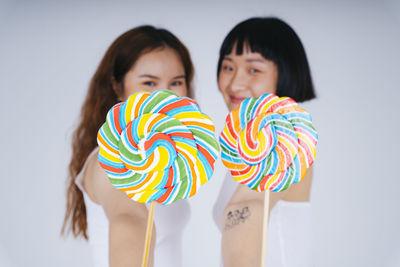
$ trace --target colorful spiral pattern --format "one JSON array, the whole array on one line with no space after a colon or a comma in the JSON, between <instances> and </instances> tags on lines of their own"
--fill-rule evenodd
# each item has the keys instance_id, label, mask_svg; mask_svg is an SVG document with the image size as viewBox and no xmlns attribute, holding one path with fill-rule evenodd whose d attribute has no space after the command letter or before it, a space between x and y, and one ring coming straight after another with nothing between
<instances>
[{"instance_id":1,"label":"colorful spiral pattern","mask_svg":"<svg viewBox=\"0 0 400 267\"><path fill-rule=\"evenodd\" d=\"M214 137L215 128L211 119L200 111L199 107L195 101L189 98L181 98L166 89L152 93L142 91L132 95L124 102L117 104L108 112L106 121L100 129L97 138L100 149L98 157L100 164L107 173L110 181L115 187L127 193L130 198L141 203L148 203L154 201L163 204L169 204L177 200L192 197L198 190L199 186L204 184L211 178L214 168L214 163L219 153L219 146Z\"/></svg>"},{"instance_id":2,"label":"colorful spiral pattern","mask_svg":"<svg viewBox=\"0 0 400 267\"><path fill-rule=\"evenodd\" d=\"M295 101L287 97L281 97L271 94L265 94L258 98L248 98L241 103L238 109L234 110L227 116L225 126L220 136L221 156L224 165L229 168L234 179L242 184L246 184L252 189L260 192L265 190L282 191L288 188L291 184L299 182L305 175L308 168L312 165L316 155L316 147L318 135L312 124L311 116L305 110L300 108Z\"/></svg>"}]
</instances>

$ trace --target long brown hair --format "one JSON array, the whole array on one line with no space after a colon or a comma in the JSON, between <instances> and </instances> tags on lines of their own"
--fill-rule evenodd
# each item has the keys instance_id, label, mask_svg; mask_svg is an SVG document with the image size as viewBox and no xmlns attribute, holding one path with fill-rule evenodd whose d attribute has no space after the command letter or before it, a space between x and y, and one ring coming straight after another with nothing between
<instances>
[{"instance_id":1,"label":"long brown hair","mask_svg":"<svg viewBox=\"0 0 400 267\"><path fill-rule=\"evenodd\" d=\"M149 52L158 48L167 47L174 49L180 57L184 68L189 97L193 97L192 83L194 72L193 65L187 48L180 42L178 38L168 31L164 29L159 29L146 25L129 30L117 38L111 45L106 52L91 80L86 98L81 109L80 121L78 126L74 132L72 138L72 155L69 167L69 172L67 194L66 211L61 233L63 234L67 231L71 231L75 237L81 235L88 240L87 229L86 210L82 193L75 183L76 177L82 169L85 161L90 153L97 145L96 138L98 130L105 121L108 110L119 101L117 96L122 94L123 87L114 88L115 83L122 84L126 73L130 70L139 57L143 54Z\"/></svg>"}]
</instances>

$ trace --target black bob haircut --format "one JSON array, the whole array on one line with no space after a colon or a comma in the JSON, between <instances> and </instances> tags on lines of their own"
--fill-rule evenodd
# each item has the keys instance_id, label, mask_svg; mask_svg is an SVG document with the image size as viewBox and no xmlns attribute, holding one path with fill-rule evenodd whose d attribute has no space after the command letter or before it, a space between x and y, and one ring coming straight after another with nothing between
<instances>
[{"instance_id":1,"label":"black bob haircut","mask_svg":"<svg viewBox=\"0 0 400 267\"><path fill-rule=\"evenodd\" d=\"M222 62L225 56L231 53L234 46L236 43L236 54L241 55L244 49L250 49L251 52L258 52L266 59L273 61L276 65L278 69L278 81L276 94L281 97L286 96L290 97L296 101L301 102L312 99L316 97L312 80L309 66L304 48L299 38L293 29L286 23L278 18L268 17L264 18L258 17L248 19L235 26L229 33L224 40L220 50L217 73L218 78L221 68Z\"/></svg>"}]
</instances>

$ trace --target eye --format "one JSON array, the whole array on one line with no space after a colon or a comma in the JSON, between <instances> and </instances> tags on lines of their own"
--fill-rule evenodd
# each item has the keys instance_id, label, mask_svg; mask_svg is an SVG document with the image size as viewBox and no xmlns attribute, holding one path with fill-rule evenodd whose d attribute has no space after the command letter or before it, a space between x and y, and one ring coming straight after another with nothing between
<instances>
[{"instance_id":1,"label":"eye","mask_svg":"<svg viewBox=\"0 0 400 267\"><path fill-rule=\"evenodd\" d=\"M156 86L155 82L151 81L147 81L143 83L144 85L153 87Z\"/></svg>"},{"instance_id":2,"label":"eye","mask_svg":"<svg viewBox=\"0 0 400 267\"><path fill-rule=\"evenodd\" d=\"M171 84L171 86L180 86L184 83L181 81L173 81Z\"/></svg>"},{"instance_id":3,"label":"eye","mask_svg":"<svg viewBox=\"0 0 400 267\"><path fill-rule=\"evenodd\" d=\"M232 67L227 65L223 65L222 69L225 71L231 71L234 69Z\"/></svg>"},{"instance_id":4,"label":"eye","mask_svg":"<svg viewBox=\"0 0 400 267\"><path fill-rule=\"evenodd\" d=\"M249 73L256 73L261 72L259 70L254 68L250 68L249 71Z\"/></svg>"}]
</instances>

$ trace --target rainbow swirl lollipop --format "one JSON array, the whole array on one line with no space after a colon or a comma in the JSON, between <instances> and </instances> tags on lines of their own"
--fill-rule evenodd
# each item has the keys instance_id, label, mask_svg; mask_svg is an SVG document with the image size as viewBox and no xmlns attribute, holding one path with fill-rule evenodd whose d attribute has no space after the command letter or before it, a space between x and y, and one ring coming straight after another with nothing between
<instances>
[{"instance_id":1,"label":"rainbow swirl lollipop","mask_svg":"<svg viewBox=\"0 0 400 267\"><path fill-rule=\"evenodd\" d=\"M299 182L304 176L308 168L312 165L316 155L315 149L318 137L317 133L312 124L311 116L304 110L299 107L295 101L287 97L281 97L271 94L265 94L258 98L248 98L241 103L238 109L234 110L227 116L225 126L220 136L221 156L224 165L229 168L234 179L242 184L246 184L252 189L260 192L268 189L272 191L282 191L288 188L290 184Z\"/></svg>"},{"instance_id":2,"label":"rainbow swirl lollipop","mask_svg":"<svg viewBox=\"0 0 400 267\"><path fill-rule=\"evenodd\" d=\"M210 118L201 112L196 102L188 98L180 98L170 91L162 90L152 94L142 91L132 95L124 102L117 104L111 108L107 115L106 121L100 129L97 138L100 149L98 157L100 164L106 171L110 181L115 187L127 193L130 198L141 203L156 201L162 204L169 204L177 200L193 196L198 190L199 186L207 182L211 177L214 168L214 164L219 152L219 147L214 137L215 128Z\"/></svg>"}]
</instances>

